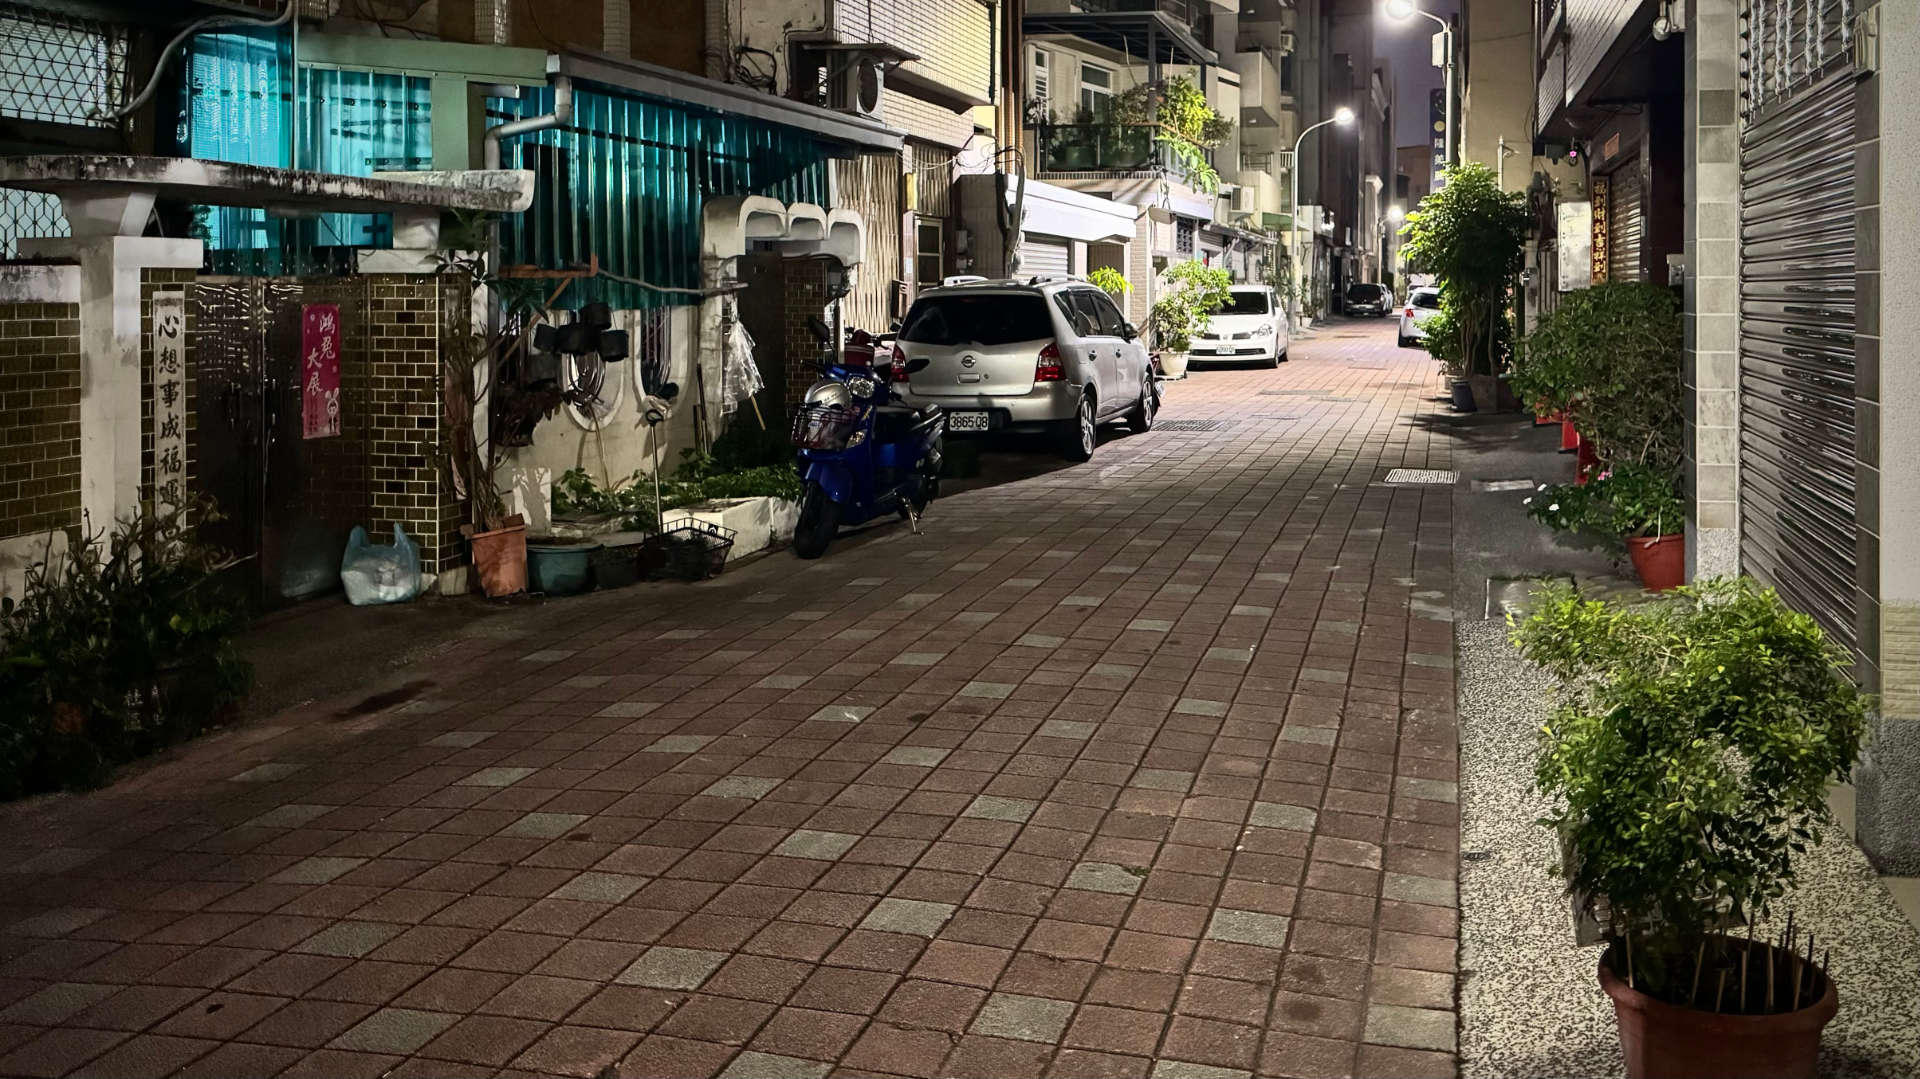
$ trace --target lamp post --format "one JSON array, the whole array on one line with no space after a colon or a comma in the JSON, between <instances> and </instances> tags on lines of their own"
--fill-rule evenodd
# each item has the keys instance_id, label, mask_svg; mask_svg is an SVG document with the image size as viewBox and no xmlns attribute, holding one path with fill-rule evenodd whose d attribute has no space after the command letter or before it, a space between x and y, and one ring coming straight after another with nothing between
<instances>
[{"instance_id":1,"label":"lamp post","mask_svg":"<svg viewBox=\"0 0 1920 1079\"><path fill-rule=\"evenodd\" d=\"M1395 203L1390 205L1380 223L1381 239L1381 254L1383 275L1389 278L1397 277L1397 260L1389 254L1388 235L1392 228L1404 221L1405 211L1402 205ZM1397 251L1397 245L1390 250Z\"/></svg>"},{"instance_id":2,"label":"lamp post","mask_svg":"<svg viewBox=\"0 0 1920 1079\"><path fill-rule=\"evenodd\" d=\"M1309 126L1300 133L1291 152L1290 169L1291 190L1289 224L1289 255L1292 274L1295 278L1293 292L1293 325L1297 328L1299 321L1300 294L1303 287L1298 247L1299 205L1298 195L1300 164L1300 149L1306 137L1315 131L1330 124L1337 124L1344 127L1353 123L1355 116L1350 108L1341 105L1331 118Z\"/></svg>"},{"instance_id":3,"label":"lamp post","mask_svg":"<svg viewBox=\"0 0 1920 1079\"><path fill-rule=\"evenodd\" d=\"M1450 166L1457 163L1458 138L1456 130L1455 103L1457 97L1453 27L1449 21L1433 14L1419 9L1414 0L1387 0L1385 11L1393 19L1404 21L1417 14L1440 26L1443 45L1443 61L1445 100L1445 140L1444 155L1445 163Z\"/></svg>"}]
</instances>

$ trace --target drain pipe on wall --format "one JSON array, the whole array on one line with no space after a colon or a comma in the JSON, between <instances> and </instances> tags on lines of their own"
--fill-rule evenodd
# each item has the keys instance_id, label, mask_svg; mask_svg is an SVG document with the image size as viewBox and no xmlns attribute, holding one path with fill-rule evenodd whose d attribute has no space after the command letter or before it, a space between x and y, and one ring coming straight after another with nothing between
<instances>
[{"instance_id":1,"label":"drain pipe on wall","mask_svg":"<svg viewBox=\"0 0 1920 1079\"><path fill-rule=\"evenodd\" d=\"M567 125L571 122L573 111L573 90L571 78L566 75L556 75L549 81L555 97L553 111L543 115L525 118L488 128L483 135L483 169L496 170L501 167L501 140Z\"/></svg>"}]
</instances>

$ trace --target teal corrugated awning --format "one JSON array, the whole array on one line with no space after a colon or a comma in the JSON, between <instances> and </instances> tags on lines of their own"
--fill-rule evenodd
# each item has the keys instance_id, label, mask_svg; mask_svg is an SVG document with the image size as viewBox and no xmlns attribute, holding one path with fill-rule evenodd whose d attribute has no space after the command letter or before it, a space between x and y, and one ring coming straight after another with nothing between
<instances>
[{"instance_id":1,"label":"teal corrugated awning","mask_svg":"<svg viewBox=\"0 0 1920 1079\"><path fill-rule=\"evenodd\" d=\"M299 147L291 154L287 34L263 29L197 34L190 43L177 151L195 159L313 170L351 176L432 168L430 82L426 77L301 66L299 73ZM349 265L351 249L390 246L391 228L388 215L326 214L307 220L277 219L258 209L205 206L195 210L211 264L216 271L279 274Z\"/></svg>"},{"instance_id":2,"label":"teal corrugated awning","mask_svg":"<svg viewBox=\"0 0 1920 1079\"><path fill-rule=\"evenodd\" d=\"M829 206L828 147L810 135L785 126L595 86L576 84L572 124L504 142L503 164L536 172L535 205L524 214L508 216L501 229L502 263L556 269L583 264L596 255L604 271L669 287L696 288L701 284L701 210L708 199L730 195L757 195ZM692 303L695 297L661 293L602 277L576 281L563 292L556 306L572 308L597 299L619 309ZM527 89L519 100L490 100L490 123L542 115L553 110L550 88Z\"/></svg>"}]
</instances>

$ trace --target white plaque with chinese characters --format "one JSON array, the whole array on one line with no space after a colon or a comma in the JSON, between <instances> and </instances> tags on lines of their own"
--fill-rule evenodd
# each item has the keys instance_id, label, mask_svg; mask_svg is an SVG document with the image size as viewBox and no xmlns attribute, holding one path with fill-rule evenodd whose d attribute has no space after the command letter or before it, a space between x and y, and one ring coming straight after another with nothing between
<instances>
[{"instance_id":1,"label":"white plaque with chinese characters","mask_svg":"<svg viewBox=\"0 0 1920 1079\"><path fill-rule=\"evenodd\" d=\"M153 495L156 514L182 507L186 499L187 417L187 391L185 349L185 293L176 291L154 293L151 303L153 374Z\"/></svg>"}]
</instances>

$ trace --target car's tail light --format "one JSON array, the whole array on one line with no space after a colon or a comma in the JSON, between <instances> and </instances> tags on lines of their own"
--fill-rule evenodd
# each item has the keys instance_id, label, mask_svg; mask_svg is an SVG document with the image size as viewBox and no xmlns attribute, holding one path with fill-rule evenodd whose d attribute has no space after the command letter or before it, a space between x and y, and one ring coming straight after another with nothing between
<instances>
[{"instance_id":1,"label":"car's tail light","mask_svg":"<svg viewBox=\"0 0 1920 1079\"><path fill-rule=\"evenodd\" d=\"M909 383L909 375L906 369L907 359L903 350L897 346L893 346L891 352L891 367L890 380L895 383Z\"/></svg>"},{"instance_id":2,"label":"car's tail light","mask_svg":"<svg viewBox=\"0 0 1920 1079\"><path fill-rule=\"evenodd\" d=\"M1415 310L1412 306L1408 306L1404 313L1405 317L1411 319L1415 317Z\"/></svg>"},{"instance_id":3,"label":"car's tail light","mask_svg":"<svg viewBox=\"0 0 1920 1079\"><path fill-rule=\"evenodd\" d=\"M1065 381L1065 372L1060 352L1055 344L1050 343L1043 348L1037 358L1034 382Z\"/></svg>"}]
</instances>

